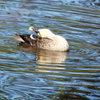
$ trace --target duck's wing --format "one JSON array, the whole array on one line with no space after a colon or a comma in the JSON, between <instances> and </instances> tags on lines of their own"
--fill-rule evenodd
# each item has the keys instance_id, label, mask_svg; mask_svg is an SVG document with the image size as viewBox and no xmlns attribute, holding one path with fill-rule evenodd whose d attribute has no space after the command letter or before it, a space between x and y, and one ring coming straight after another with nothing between
<instances>
[{"instance_id":1,"label":"duck's wing","mask_svg":"<svg viewBox=\"0 0 100 100\"><path fill-rule=\"evenodd\" d=\"M16 34L14 35L14 39L26 44L31 45L31 46L36 45L37 39L38 41L38 36L35 36L26 34L22 35Z\"/></svg>"}]
</instances>

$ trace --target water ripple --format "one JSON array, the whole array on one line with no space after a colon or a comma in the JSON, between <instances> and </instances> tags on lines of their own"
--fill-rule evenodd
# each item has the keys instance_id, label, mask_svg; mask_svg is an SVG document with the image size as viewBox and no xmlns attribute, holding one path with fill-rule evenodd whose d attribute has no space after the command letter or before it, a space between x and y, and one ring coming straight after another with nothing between
<instances>
[{"instance_id":1,"label":"water ripple","mask_svg":"<svg viewBox=\"0 0 100 100\"><path fill-rule=\"evenodd\" d=\"M35 0L37 1L29 0L21 0L7 1L1 0L0 5L0 63L0 100L34 100L55 100L53 99L60 100L67 100L65 99L72 100L99 100L100 96L100 84L99 86L100 80L100 27L99 29L100 23L100 4L99 0ZM43 28L45 27L51 29L54 33L62 36L66 38L70 45L70 53L64 52L56 52L41 50L32 50L28 48L19 47L17 42L13 39L13 34L19 33L20 34L26 34L26 33L30 34L33 32L28 31L28 26L34 26L38 28Z\"/></svg>"}]
</instances>

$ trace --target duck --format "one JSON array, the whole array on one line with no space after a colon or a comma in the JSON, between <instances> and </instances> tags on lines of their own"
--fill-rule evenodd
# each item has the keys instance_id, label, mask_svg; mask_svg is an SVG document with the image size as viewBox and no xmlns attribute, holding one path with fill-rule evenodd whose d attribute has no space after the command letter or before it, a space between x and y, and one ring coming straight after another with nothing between
<instances>
[{"instance_id":1,"label":"duck","mask_svg":"<svg viewBox=\"0 0 100 100\"><path fill-rule=\"evenodd\" d=\"M32 34L25 34L21 35L17 34L14 34L14 39L20 41L20 43L34 48L38 48L43 49L55 51L69 51L69 45L67 40L63 37L59 35L54 34L51 30L45 28L41 29L36 28L32 26L30 27L29 28L30 31L33 31L38 35L36 36Z\"/></svg>"}]
</instances>

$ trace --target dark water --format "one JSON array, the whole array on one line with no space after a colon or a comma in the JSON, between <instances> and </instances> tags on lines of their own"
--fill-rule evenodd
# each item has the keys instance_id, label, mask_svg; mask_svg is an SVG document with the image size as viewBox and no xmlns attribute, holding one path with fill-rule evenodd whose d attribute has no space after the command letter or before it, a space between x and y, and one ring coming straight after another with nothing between
<instances>
[{"instance_id":1,"label":"dark water","mask_svg":"<svg viewBox=\"0 0 100 100\"><path fill-rule=\"evenodd\" d=\"M100 0L0 0L0 100L100 100ZM28 30L28 26L34 26L38 28L48 28L52 30L55 34L59 34L67 39L70 45L70 49L71 49L69 53L65 52L57 52L38 50L30 50L29 48L25 48L18 46L18 42L13 39L13 34L18 33L22 34L27 33L29 34L33 33Z\"/></svg>"}]
</instances>

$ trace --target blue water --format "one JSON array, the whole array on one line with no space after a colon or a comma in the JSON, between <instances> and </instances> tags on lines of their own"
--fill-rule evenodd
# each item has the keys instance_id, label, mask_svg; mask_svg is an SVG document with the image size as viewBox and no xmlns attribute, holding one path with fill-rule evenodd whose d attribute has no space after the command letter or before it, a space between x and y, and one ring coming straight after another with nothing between
<instances>
[{"instance_id":1,"label":"blue water","mask_svg":"<svg viewBox=\"0 0 100 100\"><path fill-rule=\"evenodd\" d=\"M100 98L100 0L34 0L1 0L0 3L0 100L99 100ZM17 33L22 34L36 34L28 30L29 26L33 26L39 28L48 28L56 34L60 35L66 38L69 43L70 47L70 52L56 52L44 50L33 50L29 48L25 48L17 45L19 42L13 39L13 35Z\"/></svg>"}]
</instances>

